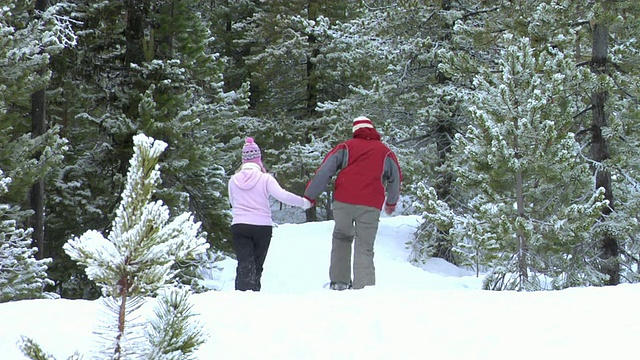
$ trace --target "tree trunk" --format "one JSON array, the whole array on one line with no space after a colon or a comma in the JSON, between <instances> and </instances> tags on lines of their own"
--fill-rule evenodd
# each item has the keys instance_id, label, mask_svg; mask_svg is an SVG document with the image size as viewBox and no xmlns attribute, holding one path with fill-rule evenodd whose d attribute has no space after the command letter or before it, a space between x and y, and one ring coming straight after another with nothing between
<instances>
[{"instance_id":1,"label":"tree trunk","mask_svg":"<svg viewBox=\"0 0 640 360\"><path fill-rule=\"evenodd\" d=\"M44 258L44 211L45 205L44 178L40 177L33 185L29 193L29 200L31 208L34 213L29 220L29 225L33 230L32 238L33 244L38 250L35 258L40 259ZM47 128L46 117L46 87L32 94L31 99L32 138L36 138L44 134ZM35 9L38 11L45 11L48 5L46 0L36 0ZM47 69L41 69L39 73L44 73ZM35 158L39 158L41 154L37 153Z\"/></svg>"},{"instance_id":2,"label":"tree trunk","mask_svg":"<svg viewBox=\"0 0 640 360\"><path fill-rule=\"evenodd\" d=\"M317 221L317 210L316 206L314 206L304 211L306 212L305 213L305 221L308 222ZM308 175L304 165L305 164L301 164L300 170L300 174L301 178L305 178ZM303 194L305 190L306 186L306 184L302 183L301 189L300 193Z\"/></svg>"},{"instance_id":3,"label":"tree trunk","mask_svg":"<svg viewBox=\"0 0 640 360\"><path fill-rule=\"evenodd\" d=\"M139 108L140 98L137 94L143 94L146 90L145 84L139 78L139 74L131 69L132 64L142 65L146 61L145 54L145 26L147 23L147 17L149 13L149 0L125 0L124 4L126 13L126 26L124 30L126 45L124 56L124 64L123 69L124 73L121 77L121 91L131 93L126 95L127 103L122 105L122 110L125 116L133 121L137 121L139 117ZM118 158L117 162L119 163L118 173L124 175L128 172L129 161L133 147L133 137L135 133L122 134L118 133L112 133L114 152Z\"/></svg>"},{"instance_id":4,"label":"tree trunk","mask_svg":"<svg viewBox=\"0 0 640 360\"><path fill-rule=\"evenodd\" d=\"M517 256L518 262L518 274L520 286L519 285L519 290L524 290L524 285L528 280L527 242L527 240L521 225L516 223ZM516 172L516 193L517 215L517 219L524 218L524 207L523 184L523 176L521 171Z\"/></svg>"},{"instance_id":5,"label":"tree trunk","mask_svg":"<svg viewBox=\"0 0 640 360\"><path fill-rule=\"evenodd\" d=\"M317 221L317 211L316 206L315 206L305 210L305 222L310 222Z\"/></svg>"},{"instance_id":6,"label":"tree trunk","mask_svg":"<svg viewBox=\"0 0 640 360\"><path fill-rule=\"evenodd\" d=\"M305 105L307 117L310 119L316 116L316 109L318 104L317 85L317 79L315 65L315 61L320 52L315 40L317 40L313 34L309 34L307 38L310 52L306 57L306 80L307 84L306 91L306 103ZM307 11L308 19L315 20L317 16L318 6L316 0L308 0L307 6ZM305 212L307 222L313 221L317 221L317 212L315 206ZM308 130L313 132L313 129Z\"/></svg>"},{"instance_id":7,"label":"tree trunk","mask_svg":"<svg viewBox=\"0 0 640 360\"><path fill-rule=\"evenodd\" d=\"M592 135L590 153L591 158L598 164L603 162L610 158L609 147L607 141L602 134L604 128L608 126L608 116L605 107L608 96L607 91L598 89L592 94ZM617 285L620 281L619 244L613 234L607 233L599 240L601 245L602 272L609 276L608 285ZM593 41L591 71L598 75L606 73L608 62L608 28L602 24L595 24L593 31ZM614 210L614 202L612 190L611 174L607 169L601 168L597 165L595 171L595 188L605 188L605 197L609 202L609 206L603 208L601 221L606 221L606 217Z\"/></svg>"},{"instance_id":8,"label":"tree trunk","mask_svg":"<svg viewBox=\"0 0 640 360\"><path fill-rule=\"evenodd\" d=\"M127 21L125 32L126 45L125 54L125 65L128 69L129 64L141 64L145 61L144 50L144 22L148 0L141 1L139 0L125 0Z\"/></svg>"},{"instance_id":9,"label":"tree trunk","mask_svg":"<svg viewBox=\"0 0 640 360\"><path fill-rule=\"evenodd\" d=\"M527 240L521 224L516 221L517 258L518 260L518 274L520 286L520 290L523 290L523 286L528 280L527 244ZM515 186L516 208L517 212L516 217L520 219L525 217L524 208L524 204L523 175L521 170L518 170L515 175ZM519 125L518 120L516 117L514 120L515 135L514 142L515 156L518 161L521 157L519 150L519 144L518 131Z\"/></svg>"},{"instance_id":10,"label":"tree trunk","mask_svg":"<svg viewBox=\"0 0 640 360\"><path fill-rule=\"evenodd\" d=\"M334 196L334 191L330 191L327 195L327 199L326 206L325 211L326 209L326 220L333 220L334 218L333 213L332 206L334 199L333 194Z\"/></svg>"},{"instance_id":11,"label":"tree trunk","mask_svg":"<svg viewBox=\"0 0 640 360\"><path fill-rule=\"evenodd\" d=\"M438 167L442 168L451 149L453 134L453 129L450 118L444 118L438 117L435 137L438 156ZM438 229L434 249L432 256L438 257L455 264L456 262L452 250L452 245L449 239L449 230L442 230ZM451 192L451 186L453 179L452 173L446 170L438 176L434 188L439 200L447 202ZM437 71L437 80L439 85L443 85L451 81L442 71ZM441 7L443 11L447 11L451 10L451 0L442 0ZM447 43L450 39L450 35L445 35L442 40ZM452 27L452 24L448 23L446 27ZM449 34L449 30L444 33Z\"/></svg>"}]
</instances>

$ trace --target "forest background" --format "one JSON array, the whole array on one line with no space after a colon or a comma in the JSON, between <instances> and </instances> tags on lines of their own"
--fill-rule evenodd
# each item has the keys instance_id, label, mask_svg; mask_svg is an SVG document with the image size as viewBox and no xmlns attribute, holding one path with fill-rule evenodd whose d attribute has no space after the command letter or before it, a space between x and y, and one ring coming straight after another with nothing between
<instances>
[{"instance_id":1,"label":"forest background","mask_svg":"<svg viewBox=\"0 0 640 360\"><path fill-rule=\"evenodd\" d=\"M370 117L388 145L397 153L404 172L404 212L419 214L426 219L410 245L415 262L434 256L484 274L485 289L534 290L637 282L640 278L639 169L640 115L638 111L640 4L634 0L604 1L427 1L211 0L36 1L0 0L0 167L2 171L0 204L0 302L55 294L65 298L97 298L101 291L63 250L64 243L88 230L110 231L123 190L135 135L142 132L169 145L160 160L162 184L154 195L169 207L172 215L192 211L211 247L203 263L228 254L230 215L225 183L240 163L240 149L246 136L253 136L262 149L265 165L284 187L299 194L329 149L350 136L351 119L363 115ZM332 219L330 187L304 221ZM197 289L195 263L181 265L183 281Z\"/></svg>"}]
</instances>

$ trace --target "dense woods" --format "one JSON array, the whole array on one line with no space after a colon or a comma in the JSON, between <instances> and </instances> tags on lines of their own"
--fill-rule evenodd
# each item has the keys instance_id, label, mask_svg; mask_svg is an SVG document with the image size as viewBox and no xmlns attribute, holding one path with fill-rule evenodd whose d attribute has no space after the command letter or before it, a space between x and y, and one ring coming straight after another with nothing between
<instances>
[{"instance_id":1,"label":"dense woods","mask_svg":"<svg viewBox=\"0 0 640 360\"><path fill-rule=\"evenodd\" d=\"M636 0L424 1L213 0L32 1L0 0L0 233L0 302L54 293L65 298L97 298L101 290L63 250L64 244L91 229L105 234L113 230L137 134L143 133L168 145L159 158L161 181L151 200L162 200L172 214L192 213L210 247L206 260L229 250L229 210L225 183L240 163L240 150L245 136L254 137L263 150L264 164L286 189L300 193L327 151L348 136L352 118L368 115L397 155L405 173L404 212L421 214L425 220L411 246L416 263L434 255L485 274L485 288L496 290L534 290L637 282L640 278L640 155L639 70L640 5ZM306 216L308 221L331 219L329 191Z\"/></svg>"}]
</instances>

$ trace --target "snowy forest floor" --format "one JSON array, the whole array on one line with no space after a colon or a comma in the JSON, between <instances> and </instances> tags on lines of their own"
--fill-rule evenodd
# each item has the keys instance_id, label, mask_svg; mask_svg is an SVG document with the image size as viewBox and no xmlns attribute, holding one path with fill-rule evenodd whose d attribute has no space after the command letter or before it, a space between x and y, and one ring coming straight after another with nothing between
<instances>
[{"instance_id":1,"label":"snowy forest floor","mask_svg":"<svg viewBox=\"0 0 640 360\"><path fill-rule=\"evenodd\" d=\"M262 292L234 292L235 261L229 258L219 263L223 270L211 278L222 290L192 295L193 310L209 337L196 353L198 359L454 359L623 359L637 356L636 340L640 332L640 312L635 310L640 300L640 285L624 285L606 288L578 288L559 291L535 292L493 292L480 290L482 278L434 257L418 268L407 261L410 254L406 246L411 239L419 220L417 216L384 216L381 221L375 247L376 287L338 292L326 289L333 222L329 221L301 224L283 224L275 228L262 279ZM98 338L93 332L103 311L98 301L60 299L20 301L0 304L0 346L3 360L25 359L16 345L22 334L32 338L58 359L65 359L78 350L88 360Z\"/></svg>"}]
</instances>

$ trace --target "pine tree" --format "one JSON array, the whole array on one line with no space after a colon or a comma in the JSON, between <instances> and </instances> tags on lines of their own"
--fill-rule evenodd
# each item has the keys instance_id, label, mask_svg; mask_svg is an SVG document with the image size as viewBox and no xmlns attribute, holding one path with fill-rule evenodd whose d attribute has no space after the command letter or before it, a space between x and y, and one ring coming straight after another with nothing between
<instances>
[{"instance_id":1,"label":"pine tree","mask_svg":"<svg viewBox=\"0 0 640 360\"><path fill-rule=\"evenodd\" d=\"M175 282L175 272L171 267L176 261L192 258L205 252L208 247L206 240L199 231L200 223L196 223L190 213L184 213L169 221L169 209L159 200L151 201L161 180L158 159L168 144L140 134L134 137L134 154L131 160L125 188L112 228L106 238L98 231L92 230L67 242L63 248L71 258L85 266L88 277L100 285L103 295L103 303L113 315L113 319L106 319L101 333L104 343L100 351L103 356L114 359L137 358L171 359L188 357L203 341L202 332L198 327L188 325L191 316L187 293L171 290ZM147 297L160 294L158 318L147 332L149 337L145 339L145 322L131 317L145 302Z\"/></svg>"},{"instance_id":2,"label":"pine tree","mask_svg":"<svg viewBox=\"0 0 640 360\"><path fill-rule=\"evenodd\" d=\"M610 31L607 70L607 74L611 80L607 81L610 94L607 104L610 115L608 119L610 131L605 131L611 149L608 167L612 173L613 191L615 202L614 212L606 218L606 224L601 229L615 236L619 245L620 282L640 282L640 231L637 210L640 206L640 180L637 175L640 168L640 138L635 130L640 124L640 91L637 80L640 72L640 53L638 49L637 39L640 38L640 3L632 1L623 1L615 4L609 4L607 23Z\"/></svg>"},{"instance_id":3,"label":"pine tree","mask_svg":"<svg viewBox=\"0 0 640 360\"><path fill-rule=\"evenodd\" d=\"M51 210L49 236L54 239L66 239L89 228L108 229L112 220L118 194L124 185L124 177L132 146L132 137L139 131L167 142L170 148L163 158L162 186L158 191L173 212L191 211L201 223L210 243L217 248L229 250L229 206L225 198L226 172L234 163L225 129L235 127L234 121L246 107L247 89L243 87L226 92L223 77L223 59L212 50L214 41L203 19L200 1L102 2L78 1L74 14L79 21L75 26L79 36L77 50L55 60L55 65L60 77L55 79L61 89L51 111L54 122L63 126L62 133L70 141L70 152L54 180L48 184L48 205ZM57 280L66 297L79 297L89 286L61 251L54 255ZM79 288L71 287L73 282L81 282ZM57 214L70 215L68 219Z\"/></svg>"},{"instance_id":4,"label":"pine tree","mask_svg":"<svg viewBox=\"0 0 640 360\"><path fill-rule=\"evenodd\" d=\"M615 201L614 211L604 217L592 229L583 229L592 237L558 252L567 254L566 259L576 259L575 254L580 252L586 261L567 261L561 267L567 272L557 277L556 287L590 284L604 284L603 276L596 270L620 261L624 264L621 269L627 279L634 279L638 262L636 240L638 219L632 210L636 205L638 186L634 174L635 168L636 138L628 129L633 128L637 122L637 101L637 88L630 79L638 70L632 64L637 55L634 45L638 32L635 16L638 4L624 1L604 6L597 2L588 3L543 1L535 2L511 2L485 1L476 8L468 5L467 10L451 14L458 18L451 38L456 52L449 55L442 51L446 59L440 67L458 86L454 89L459 95L478 91L472 75L487 73L481 69L498 69L504 42L495 41L496 35L508 31L518 37L529 38L532 48L543 49L550 47L576 63L561 72L570 76L591 64L593 25L600 20L616 33L607 39L617 44L608 59L605 72L598 76L584 76L585 82L564 82L562 93L553 96L554 103L561 99L568 103L563 108L563 115L572 117L573 121L565 126L566 130L575 133L582 146L579 156L595 171L609 171L612 179L612 194ZM429 179L424 179L425 188L420 193L429 221L425 221L422 238L417 241L416 255L430 254L437 244L423 239L434 238L429 234L442 233L443 229L464 232L468 229L477 229L478 223L453 222L469 209L464 207L478 194L459 187L459 182L454 182L455 202L440 203L429 190ZM609 96L605 104L617 116L610 116L601 133L608 143L611 158L604 161L592 162L593 156L587 154L593 128L591 118L593 93L604 89L616 96ZM493 249L497 244L489 232L475 242L459 243L453 250L467 266L477 266L477 260L468 255L487 256L494 253L478 251L484 248ZM613 235L617 238L619 255L610 257L607 261L599 260L598 240ZM585 171L581 184L594 182L592 173ZM589 197L578 197L584 206L589 206ZM566 212L572 207L571 203L557 206ZM450 170L455 169L455 161L444 165ZM483 167L477 170L490 173L491 168ZM450 241L458 241L460 236L449 236ZM548 68L540 63L536 71ZM601 190L597 186L594 194L596 198ZM610 199L604 210L612 208ZM548 246L554 247L551 235ZM489 103L490 97L482 100Z\"/></svg>"},{"instance_id":5,"label":"pine tree","mask_svg":"<svg viewBox=\"0 0 640 360\"><path fill-rule=\"evenodd\" d=\"M0 302L14 301L18 300L40 298L44 297L44 289L45 285L52 282L47 278L47 266L51 260L47 259L37 260L34 256L38 249L31 246L31 237L32 229L17 229L15 217L16 209L9 205L3 203L0 207ZM4 176L4 172L0 171L0 196L7 193L11 179Z\"/></svg>"},{"instance_id":6,"label":"pine tree","mask_svg":"<svg viewBox=\"0 0 640 360\"><path fill-rule=\"evenodd\" d=\"M638 135L630 129L638 126L640 118L637 111L639 87L637 83L639 54L637 44L640 29L637 24L640 5L633 1L597 2L586 9L576 4L582 18L576 22L584 35L578 46L580 50L579 66L589 67L598 81L585 88L585 102L589 105L580 113L583 123L583 141L589 145L589 160L592 164L596 191L603 187L608 204L601 208L602 216L593 234L593 240L599 242L600 252L596 262L601 272L608 277L606 285L616 285L623 281L637 281L638 260L636 256L638 245L635 239L639 232L637 215L638 183L637 173Z\"/></svg>"},{"instance_id":7,"label":"pine tree","mask_svg":"<svg viewBox=\"0 0 640 360\"><path fill-rule=\"evenodd\" d=\"M359 37L370 41L365 52L372 61L372 86L344 100L342 105L363 107L367 113L379 120L381 130L398 154L403 167L404 182L403 194L413 198L421 189L413 185L420 183L435 187L439 198L454 208L461 197L452 183L452 173L445 164L453 137L466 122L462 94L457 88L466 86L466 79L460 76L448 77L441 67L449 54L459 54L469 49L456 47L457 42L454 38L454 25L466 18L473 18L483 13L485 3L460 1L423 2L403 1L379 1L377 7L371 7L363 17L364 21L354 21L354 27L361 28ZM430 243L428 247L413 249L427 256L438 256L455 263L456 259L446 232L433 227L425 221L419 231L420 243Z\"/></svg>"},{"instance_id":8,"label":"pine tree","mask_svg":"<svg viewBox=\"0 0 640 360\"><path fill-rule=\"evenodd\" d=\"M578 139L584 147L585 161L591 165L595 184L594 191L604 188L608 204L601 209L602 217L593 229L590 244L599 243L599 256L592 258L592 264L608 277L606 284L616 284L623 281L636 281L637 259L635 255L637 246L638 223L636 214L638 191L636 172L637 134L628 130L637 126L639 118L637 113L638 87L634 80L638 73L638 62L637 39L640 29L637 23L639 4L633 1L605 2L558 2L544 1L529 10L524 6L519 15L520 30L536 43L543 44L551 43L567 56L574 58L577 68L589 68L594 76L594 81L585 82L566 92L567 96L575 97L580 105L573 109ZM565 39L574 39L570 43Z\"/></svg>"},{"instance_id":9,"label":"pine tree","mask_svg":"<svg viewBox=\"0 0 640 360\"><path fill-rule=\"evenodd\" d=\"M337 99L347 92L354 78L350 71L343 71L347 66L343 57L344 48L338 49L333 42L336 30L356 5L354 1L338 2L323 2L312 0L262 2L252 1L233 2L219 10L227 20L225 29L215 30L226 39L232 38L235 51L228 50L230 61L227 71L237 83L240 76L243 82L248 83L251 94L250 100L249 119L244 119L237 133L254 137L264 150L264 162L267 168L274 173L283 186L297 192L302 192L311 175L319 164L323 156L332 146L331 139L343 139L347 132L334 134L331 130L336 129L336 121L349 122L342 119L324 117L318 110L323 102ZM307 212L307 220L314 220L316 216L314 207ZM233 139L234 144L242 139Z\"/></svg>"},{"instance_id":10,"label":"pine tree","mask_svg":"<svg viewBox=\"0 0 640 360\"><path fill-rule=\"evenodd\" d=\"M490 69L483 70L476 79L474 92L469 95L472 124L464 135L455 136L451 162L457 183L473 196L464 213L454 213L445 207L428 209L427 219L444 217L450 233L458 247L458 254L468 254L467 265L481 266L491 271L485 279L485 288L529 290L596 284L602 281L592 265L583 263L583 259L592 257L597 251L588 235L604 202L602 191L589 197L589 168L584 162L573 132L574 124L569 110L576 105L570 97L563 96L565 90L589 80L588 72L576 71L571 60L550 47L532 48L528 39L505 35L501 44L506 49L499 55L497 75Z\"/></svg>"},{"instance_id":11,"label":"pine tree","mask_svg":"<svg viewBox=\"0 0 640 360\"><path fill-rule=\"evenodd\" d=\"M51 72L42 70L47 64L51 56L74 44L76 38L66 18L58 15L65 4L54 6L35 16L32 2L4 0L0 3L0 165L5 173L12 179L12 192L3 196L12 203L24 205L25 195L33 183L60 163L65 147L65 141L59 138L59 127L52 127L39 136L30 137L31 127L31 95L46 86L51 76Z\"/></svg>"},{"instance_id":12,"label":"pine tree","mask_svg":"<svg viewBox=\"0 0 640 360\"><path fill-rule=\"evenodd\" d=\"M59 127L54 125L47 128L33 129L30 114L37 112L42 113L44 109L33 109L31 105L31 95L35 93L42 95L42 90L51 83L52 71L45 70L55 55L74 46L77 38L71 27L71 21L65 14L70 5L66 3L57 3L49 7L44 11L36 10L33 2L2 0L0 7L0 166L12 181L11 192L2 195L2 202L12 205L23 210L14 218L17 228L36 226L40 233L35 241L43 257L51 257L52 243L43 244L41 236L43 223L29 225L29 216L35 215L29 208L35 207L27 200L34 183L40 184L51 176L54 170L60 167L67 147L66 140L61 137ZM53 277L49 266L49 276ZM41 202L37 207L42 210Z\"/></svg>"}]
</instances>

